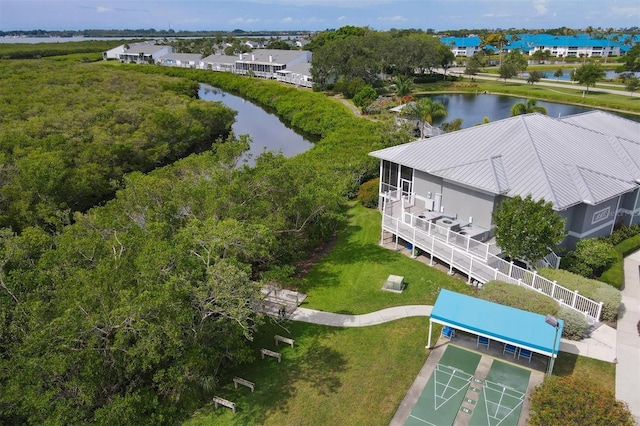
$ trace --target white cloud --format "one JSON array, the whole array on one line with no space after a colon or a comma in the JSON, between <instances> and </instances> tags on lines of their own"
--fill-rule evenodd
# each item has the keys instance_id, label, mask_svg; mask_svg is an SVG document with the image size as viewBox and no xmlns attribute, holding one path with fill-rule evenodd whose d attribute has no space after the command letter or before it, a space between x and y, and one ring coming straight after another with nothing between
<instances>
[{"instance_id":1,"label":"white cloud","mask_svg":"<svg viewBox=\"0 0 640 426\"><path fill-rule=\"evenodd\" d=\"M402 22L407 20L401 16L397 15L395 16L385 16L376 18L380 21L391 22Z\"/></svg>"},{"instance_id":2,"label":"white cloud","mask_svg":"<svg viewBox=\"0 0 640 426\"><path fill-rule=\"evenodd\" d=\"M541 16L546 15L548 12L548 0L536 0L532 3L534 8L540 17Z\"/></svg>"},{"instance_id":3,"label":"white cloud","mask_svg":"<svg viewBox=\"0 0 640 426\"><path fill-rule=\"evenodd\" d=\"M290 23L294 21L294 19L290 17L285 17L287 18L283 18L280 22L285 23Z\"/></svg>"},{"instance_id":4,"label":"white cloud","mask_svg":"<svg viewBox=\"0 0 640 426\"><path fill-rule=\"evenodd\" d=\"M97 12L99 13L103 13L112 11L112 9L101 6L98 6L96 9Z\"/></svg>"}]
</instances>

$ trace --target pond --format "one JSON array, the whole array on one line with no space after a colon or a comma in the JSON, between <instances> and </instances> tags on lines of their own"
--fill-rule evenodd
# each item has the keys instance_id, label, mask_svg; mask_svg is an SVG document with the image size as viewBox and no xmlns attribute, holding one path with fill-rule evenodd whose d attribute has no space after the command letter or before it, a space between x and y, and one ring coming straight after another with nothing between
<instances>
[{"instance_id":1,"label":"pond","mask_svg":"<svg viewBox=\"0 0 640 426\"><path fill-rule=\"evenodd\" d=\"M439 125L444 121L451 121L457 118L462 118L462 128L468 128L483 122L484 117L488 117L491 122L510 117L513 105L517 103L526 103L527 99L507 96L503 95L481 94L441 94L437 95L429 95L430 98L443 104L449 114L446 119L434 122L434 125ZM547 115L551 117L561 117L589 111L593 110L591 108L540 101L537 101L537 105L547 108Z\"/></svg>"},{"instance_id":2,"label":"pond","mask_svg":"<svg viewBox=\"0 0 640 426\"><path fill-rule=\"evenodd\" d=\"M253 158L259 156L264 150L276 152L280 151L286 157L290 157L308 150L314 145L309 136L304 136L296 132L280 120L277 115L267 112L262 108L242 98L228 93L207 84L201 84L198 94L201 100L218 101L238 112L236 116L236 120L232 127L236 135L246 134L250 135L253 141L249 151L248 165L254 165Z\"/></svg>"}]
</instances>

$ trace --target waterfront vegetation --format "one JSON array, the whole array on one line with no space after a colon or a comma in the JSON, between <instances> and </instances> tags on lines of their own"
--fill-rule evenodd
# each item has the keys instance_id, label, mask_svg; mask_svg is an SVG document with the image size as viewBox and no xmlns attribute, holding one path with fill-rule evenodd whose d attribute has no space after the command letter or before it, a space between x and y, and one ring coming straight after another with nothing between
<instances>
[{"instance_id":1,"label":"waterfront vegetation","mask_svg":"<svg viewBox=\"0 0 640 426\"><path fill-rule=\"evenodd\" d=\"M613 94L592 90L586 95L583 90L574 88L571 83L567 83L560 87L554 87L526 84L526 80L521 83L504 83L500 81L485 80L465 78L459 81L451 81L423 84L416 84L415 92L424 94L447 93L467 93L480 94L485 93L500 94L529 99L534 99L574 105L580 105L588 107L619 112L627 114L640 115L640 97L631 97L627 95ZM625 91L622 86L618 90Z\"/></svg>"},{"instance_id":2,"label":"waterfront vegetation","mask_svg":"<svg viewBox=\"0 0 640 426\"><path fill-rule=\"evenodd\" d=\"M258 348L270 346L279 327L253 313L263 284L277 282L298 287L309 294L308 306L331 311L361 313L398 304L432 304L440 287L470 293L467 285L404 255L378 247L380 213L349 204L361 183L376 175L379 165L367 152L410 140L410 135L384 121L376 122L354 116L341 102L326 95L257 79L207 71L109 63L87 63L80 52L71 58L0 61L3 95L0 149L0 184L4 202L0 250L0 423L117 424L168 424L190 418L193 424L319 424L387 424L428 354L425 350L427 318L411 318L362 329L340 329L297 323L289 324L297 348L282 348L283 363L259 359ZM264 154L249 168L238 163L249 141L237 135L227 135L233 113L221 106L192 98L199 81L236 93L273 110L289 124L321 138L314 148L289 160L278 154ZM613 379L611 364L560 357L556 365L563 374L592 375L611 388ZM400 271L408 278L405 293L398 295L379 290L387 275ZM240 403L236 417L223 410L213 411L210 402L214 393ZM301 264L319 248L335 245L300 279ZM254 395L229 383L235 374L257 383Z\"/></svg>"}]
</instances>

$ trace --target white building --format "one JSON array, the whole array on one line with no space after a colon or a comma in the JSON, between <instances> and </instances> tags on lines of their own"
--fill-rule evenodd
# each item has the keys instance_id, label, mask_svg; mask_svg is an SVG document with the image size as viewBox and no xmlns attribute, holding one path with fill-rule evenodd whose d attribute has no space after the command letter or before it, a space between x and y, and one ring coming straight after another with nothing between
<instances>
[{"instance_id":1,"label":"white building","mask_svg":"<svg viewBox=\"0 0 640 426\"><path fill-rule=\"evenodd\" d=\"M118 60L124 63L157 63L161 57L165 55L173 52L173 47L159 44L153 41L148 42L141 42L121 45L107 51L103 52L103 60Z\"/></svg>"}]
</instances>

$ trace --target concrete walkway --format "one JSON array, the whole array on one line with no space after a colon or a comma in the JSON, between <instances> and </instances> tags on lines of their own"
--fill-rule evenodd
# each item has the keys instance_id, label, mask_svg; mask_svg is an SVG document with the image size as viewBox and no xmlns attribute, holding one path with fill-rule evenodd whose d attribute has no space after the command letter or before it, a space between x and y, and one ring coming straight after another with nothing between
<instances>
[{"instance_id":1,"label":"concrete walkway","mask_svg":"<svg viewBox=\"0 0 640 426\"><path fill-rule=\"evenodd\" d=\"M560 351L610 362L616 362L616 398L627 403L638 425L640 425L640 392L638 392L638 383L640 379L640 332L637 327L640 320L640 250L625 258L624 264L625 282L616 330L604 324L593 330L590 337L579 342L562 339ZM358 327L375 325L407 317L422 316L427 317L431 315L432 305L409 305L389 308L366 314L359 315L337 314L298 307L290 316L291 320L338 327Z\"/></svg>"},{"instance_id":2,"label":"concrete walkway","mask_svg":"<svg viewBox=\"0 0 640 426\"><path fill-rule=\"evenodd\" d=\"M423 316L427 317L431 315L432 306L428 305L408 305L389 308L367 314L359 315L336 314L304 308L297 308L290 317L291 320L323 325L342 327L358 327L375 325L403 318L419 316Z\"/></svg>"},{"instance_id":3,"label":"concrete walkway","mask_svg":"<svg viewBox=\"0 0 640 426\"><path fill-rule=\"evenodd\" d=\"M640 251L637 251L625 258L624 265L624 287L622 291L622 302L619 312L617 327L617 352L616 379L616 398L626 402L635 418L636 424L640 424L640 393L637 388L640 380L640 340L638 326L640 319Z\"/></svg>"},{"instance_id":4,"label":"concrete walkway","mask_svg":"<svg viewBox=\"0 0 640 426\"><path fill-rule=\"evenodd\" d=\"M428 305L408 305L389 308L366 314L358 315L338 314L299 307L290 316L291 320L338 327L358 327L375 325L403 318L419 316L429 317L434 306ZM565 339L561 340L561 351L614 363L616 359L616 330L606 325L602 325L593 331L590 337L579 342Z\"/></svg>"}]
</instances>

